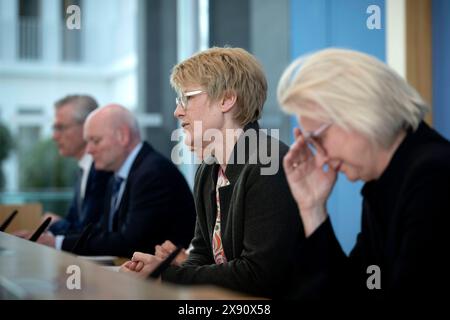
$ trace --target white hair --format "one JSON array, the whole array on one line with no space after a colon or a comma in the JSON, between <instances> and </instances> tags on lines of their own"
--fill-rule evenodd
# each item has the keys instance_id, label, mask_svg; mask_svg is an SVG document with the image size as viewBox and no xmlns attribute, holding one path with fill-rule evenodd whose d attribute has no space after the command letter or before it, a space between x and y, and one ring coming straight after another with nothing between
<instances>
[{"instance_id":1,"label":"white hair","mask_svg":"<svg viewBox=\"0 0 450 320\"><path fill-rule=\"evenodd\" d=\"M358 132L385 147L390 147L401 130L416 129L428 110L428 106L424 102L420 95L403 79L396 72L374 57L357 51L331 48L319 51L311 55L296 59L284 72L279 82L277 93L279 103L286 112L318 120L331 122L347 130L352 130Z\"/></svg>"}]
</instances>

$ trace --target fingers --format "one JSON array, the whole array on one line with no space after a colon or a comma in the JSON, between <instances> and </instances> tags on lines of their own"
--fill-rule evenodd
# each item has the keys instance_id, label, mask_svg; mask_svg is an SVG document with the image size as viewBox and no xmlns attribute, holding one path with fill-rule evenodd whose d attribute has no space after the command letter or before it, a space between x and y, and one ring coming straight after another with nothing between
<instances>
[{"instance_id":1,"label":"fingers","mask_svg":"<svg viewBox=\"0 0 450 320\"><path fill-rule=\"evenodd\" d=\"M127 268L131 270L132 271L136 271L136 267L137 263L133 261L129 261L129 264L128 262Z\"/></svg>"},{"instance_id":2,"label":"fingers","mask_svg":"<svg viewBox=\"0 0 450 320\"><path fill-rule=\"evenodd\" d=\"M138 263L136 262L141 262L145 264L147 264L151 263L155 261L155 259L159 261L160 259L156 257L153 255L140 252L135 252L131 260L132 261Z\"/></svg>"},{"instance_id":3,"label":"fingers","mask_svg":"<svg viewBox=\"0 0 450 320\"><path fill-rule=\"evenodd\" d=\"M186 261L189 255L185 249L183 249L180 252L171 264L177 266L179 266Z\"/></svg>"},{"instance_id":4,"label":"fingers","mask_svg":"<svg viewBox=\"0 0 450 320\"><path fill-rule=\"evenodd\" d=\"M147 277L164 259L158 256L154 255L147 254L140 252L134 252L132 259L128 264L124 264L122 269L127 269L124 271L134 271L135 274L141 277ZM160 245L156 247L161 247ZM160 249L162 248L157 248Z\"/></svg>"},{"instance_id":5,"label":"fingers","mask_svg":"<svg viewBox=\"0 0 450 320\"><path fill-rule=\"evenodd\" d=\"M155 248L155 256L159 257L158 258L164 259L172 252L170 252L164 248L160 245L156 245Z\"/></svg>"},{"instance_id":6,"label":"fingers","mask_svg":"<svg viewBox=\"0 0 450 320\"><path fill-rule=\"evenodd\" d=\"M189 255L186 250L186 249L183 248L179 254L178 257L183 257L181 258L187 259L188 255Z\"/></svg>"},{"instance_id":7,"label":"fingers","mask_svg":"<svg viewBox=\"0 0 450 320\"><path fill-rule=\"evenodd\" d=\"M286 173L289 173L296 169L301 163L305 161L310 157L311 157L311 153L308 148L306 142L300 132L296 140L291 146L288 153L285 156L283 160L283 165L285 169Z\"/></svg>"},{"instance_id":8,"label":"fingers","mask_svg":"<svg viewBox=\"0 0 450 320\"><path fill-rule=\"evenodd\" d=\"M301 130L297 127L293 130L295 140L299 139L298 138L301 134Z\"/></svg>"},{"instance_id":9,"label":"fingers","mask_svg":"<svg viewBox=\"0 0 450 320\"><path fill-rule=\"evenodd\" d=\"M165 259L171 253L175 250L176 250L176 247L171 241L167 240L161 245L156 245L155 248L155 256L159 257L157 258Z\"/></svg>"},{"instance_id":10,"label":"fingers","mask_svg":"<svg viewBox=\"0 0 450 320\"><path fill-rule=\"evenodd\" d=\"M125 272L134 271L135 265L136 263L132 261L127 261L121 265L119 271L121 272Z\"/></svg>"},{"instance_id":11,"label":"fingers","mask_svg":"<svg viewBox=\"0 0 450 320\"><path fill-rule=\"evenodd\" d=\"M176 247L171 241L167 240L162 244L162 246L163 248L170 252L173 252L176 248Z\"/></svg>"},{"instance_id":12,"label":"fingers","mask_svg":"<svg viewBox=\"0 0 450 320\"><path fill-rule=\"evenodd\" d=\"M12 234L21 238L29 238L31 236L31 232L27 230L19 230L12 233Z\"/></svg>"},{"instance_id":13,"label":"fingers","mask_svg":"<svg viewBox=\"0 0 450 320\"><path fill-rule=\"evenodd\" d=\"M316 154L317 154L323 157L326 156L326 152L321 144L317 143L315 143L314 146L316 150Z\"/></svg>"},{"instance_id":14,"label":"fingers","mask_svg":"<svg viewBox=\"0 0 450 320\"><path fill-rule=\"evenodd\" d=\"M142 261L128 261L124 263L123 263L120 268L119 271L126 272L141 272L145 265Z\"/></svg>"},{"instance_id":15,"label":"fingers","mask_svg":"<svg viewBox=\"0 0 450 320\"><path fill-rule=\"evenodd\" d=\"M333 181L333 185L336 180L338 176L338 170L330 165L327 166L327 171L324 171L322 168L322 171L324 174L329 180L329 181Z\"/></svg>"},{"instance_id":16,"label":"fingers","mask_svg":"<svg viewBox=\"0 0 450 320\"><path fill-rule=\"evenodd\" d=\"M149 254L144 253L140 252L135 252L133 255L131 260L135 262L141 261L145 263L145 262L150 261L150 259L151 255Z\"/></svg>"},{"instance_id":17,"label":"fingers","mask_svg":"<svg viewBox=\"0 0 450 320\"><path fill-rule=\"evenodd\" d=\"M176 247L174 244L169 241L167 241L160 246L159 245L155 246L155 256L160 259L163 260L167 258L173 251L175 251ZM188 254L185 249L182 249L182 250L171 263L171 265L179 266L188 258Z\"/></svg>"},{"instance_id":18,"label":"fingers","mask_svg":"<svg viewBox=\"0 0 450 320\"><path fill-rule=\"evenodd\" d=\"M142 270L145 264L141 261L140 261L136 263L134 271L139 272Z\"/></svg>"}]
</instances>

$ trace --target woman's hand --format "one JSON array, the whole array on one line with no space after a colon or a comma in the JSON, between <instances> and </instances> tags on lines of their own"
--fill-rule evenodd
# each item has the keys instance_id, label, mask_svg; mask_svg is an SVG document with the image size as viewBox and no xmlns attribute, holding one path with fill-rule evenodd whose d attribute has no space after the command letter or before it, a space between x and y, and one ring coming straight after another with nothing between
<instances>
[{"instance_id":1,"label":"woman's hand","mask_svg":"<svg viewBox=\"0 0 450 320\"><path fill-rule=\"evenodd\" d=\"M161 245L156 245L155 248L155 256L163 260L174 251L176 250L176 247L171 241L167 240ZM178 266L179 266L187 259L189 255L184 248L177 256L171 263L171 265Z\"/></svg>"},{"instance_id":2,"label":"woman's hand","mask_svg":"<svg viewBox=\"0 0 450 320\"><path fill-rule=\"evenodd\" d=\"M284 158L283 165L289 186L292 194L298 205L305 230L305 234L307 237L314 232L317 228L327 218L326 207L326 202L336 181L337 173L330 165L325 173L323 169L324 163L323 158L325 152L320 145L315 145L318 151L315 156L308 147L308 144L301 132L298 128L294 128L294 133L296 140Z\"/></svg>"},{"instance_id":3,"label":"woman's hand","mask_svg":"<svg viewBox=\"0 0 450 320\"><path fill-rule=\"evenodd\" d=\"M139 252L135 252L133 255L132 260L126 262L121 266L119 270L120 272L129 273L137 276L141 278L147 278L151 272L155 270L158 265L163 261L159 258L153 255L143 253Z\"/></svg>"}]
</instances>

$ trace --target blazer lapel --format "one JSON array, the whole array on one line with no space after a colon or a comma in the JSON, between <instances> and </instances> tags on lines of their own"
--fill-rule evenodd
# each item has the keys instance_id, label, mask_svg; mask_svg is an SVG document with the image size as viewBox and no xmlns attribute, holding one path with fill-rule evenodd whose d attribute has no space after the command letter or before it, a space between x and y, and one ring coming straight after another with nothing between
<instances>
[{"instance_id":1,"label":"blazer lapel","mask_svg":"<svg viewBox=\"0 0 450 320\"><path fill-rule=\"evenodd\" d=\"M205 205L207 222L208 234L210 242L211 244L212 240L212 235L215 223L217 211L215 186L217 182L217 177L219 165L215 164L216 165L212 165L211 176L207 183L210 184L204 189L211 191L204 194L205 201Z\"/></svg>"},{"instance_id":2,"label":"blazer lapel","mask_svg":"<svg viewBox=\"0 0 450 320\"><path fill-rule=\"evenodd\" d=\"M132 165L129 173L127 178L124 182L125 186L117 211L114 217L113 226L116 226L113 230L117 230L117 226L123 224L122 221L126 219L126 215L128 210L128 203L130 186L132 182L134 174L138 171L141 164L143 160L153 149L148 143L144 141L141 149L137 155Z\"/></svg>"},{"instance_id":3,"label":"blazer lapel","mask_svg":"<svg viewBox=\"0 0 450 320\"><path fill-rule=\"evenodd\" d=\"M80 201L79 211L81 220L83 222L86 217L85 216L87 201L88 203L87 199L89 196L93 191L93 181L95 178L95 174L94 163L92 163L89 172L86 183L85 193L84 196L83 201Z\"/></svg>"},{"instance_id":4,"label":"blazer lapel","mask_svg":"<svg viewBox=\"0 0 450 320\"><path fill-rule=\"evenodd\" d=\"M230 210L233 211L232 195L238 179L242 171L251 157L253 157L256 150L256 146L250 146L244 136L241 136L235 146L231 157L232 161L226 166L225 175L229 182L229 185L219 188L219 193L221 212L221 232L223 247L225 254L228 259L234 259L234 254L233 237L231 236L233 232L233 216ZM216 197L216 186L218 175L219 165L216 163L211 171L211 176L209 180L210 185L205 190L212 190L209 195L205 195L209 198L210 208L206 205L207 212L211 213L207 215L208 234L210 238L210 242L212 242L212 236L217 214ZM256 121L244 127L244 132L250 129L256 130L257 139L259 139L258 134L259 125ZM238 152L244 152L245 157L243 160L239 156Z\"/></svg>"}]
</instances>

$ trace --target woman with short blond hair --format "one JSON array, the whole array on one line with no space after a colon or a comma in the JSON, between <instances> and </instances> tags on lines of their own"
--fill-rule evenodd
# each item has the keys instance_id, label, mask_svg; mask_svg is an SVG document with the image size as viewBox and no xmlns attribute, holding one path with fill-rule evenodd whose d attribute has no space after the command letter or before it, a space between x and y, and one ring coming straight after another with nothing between
<instances>
[{"instance_id":1,"label":"woman with short blond hair","mask_svg":"<svg viewBox=\"0 0 450 320\"><path fill-rule=\"evenodd\" d=\"M187 259L180 265L172 265L162 273L161 280L185 285L206 284L219 286L257 296L274 298L286 296L290 282L291 274L298 248L304 237L296 204L290 192L281 163L283 157L289 150L288 146L261 130L257 121L261 115L267 92L267 82L262 68L255 57L242 48L214 47L198 53L174 66L171 77L171 83L177 93L175 115L180 121L185 134L184 143L203 160L196 173L194 189L197 217L196 228L191 250ZM142 276L150 274L162 260L159 255L160 245L156 250L156 256L135 252L132 262L125 263L121 270ZM212 140L208 133L212 131L218 133ZM234 132L231 137L226 136L228 132Z\"/></svg>"}]
</instances>

